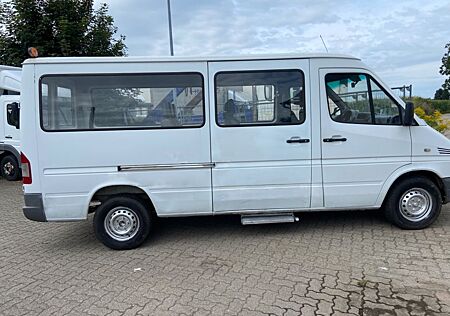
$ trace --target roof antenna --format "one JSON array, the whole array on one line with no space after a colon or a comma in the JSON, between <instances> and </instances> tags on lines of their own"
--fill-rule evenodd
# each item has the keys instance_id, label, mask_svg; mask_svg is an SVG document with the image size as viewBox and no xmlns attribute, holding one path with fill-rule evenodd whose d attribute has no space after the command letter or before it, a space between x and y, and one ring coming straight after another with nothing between
<instances>
[{"instance_id":1,"label":"roof antenna","mask_svg":"<svg viewBox=\"0 0 450 316\"><path fill-rule=\"evenodd\" d=\"M328 49L322 36L323 35L319 35L325 48L327 53L328 53Z\"/></svg>"}]
</instances>

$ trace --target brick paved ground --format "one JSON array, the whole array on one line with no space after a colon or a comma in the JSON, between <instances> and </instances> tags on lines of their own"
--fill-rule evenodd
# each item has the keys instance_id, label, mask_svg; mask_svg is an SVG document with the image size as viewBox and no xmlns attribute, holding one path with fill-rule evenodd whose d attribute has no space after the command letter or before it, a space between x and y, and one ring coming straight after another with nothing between
<instances>
[{"instance_id":1,"label":"brick paved ground","mask_svg":"<svg viewBox=\"0 0 450 316\"><path fill-rule=\"evenodd\" d=\"M301 214L299 224L241 227L238 217L173 219L160 221L157 230L143 247L136 250L120 252L109 250L95 239L91 222L63 223L36 223L26 220L21 213L22 199L20 184L0 181L0 315L30 314L61 315L174 315L178 314L219 315L300 315L450 315L450 207L445 207L438 222L430 228L420 231L404 231L387 224L379 212L353 212Z\"/></svg>"}]
</instances>

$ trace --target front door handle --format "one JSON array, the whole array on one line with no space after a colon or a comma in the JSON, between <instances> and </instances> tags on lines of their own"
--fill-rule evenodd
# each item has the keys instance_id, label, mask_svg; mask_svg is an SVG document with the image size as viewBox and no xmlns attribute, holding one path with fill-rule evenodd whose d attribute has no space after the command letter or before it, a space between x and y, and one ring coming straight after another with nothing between
<instances>
[{"instance_id":1,"label":"front door handle","mask_svg":"<svg viewBox=\"0 0 450 316\"><path fill-rule=\"evenodd\" d=\"M288 143L308 143L311 141L308 139L303 139L299 137L292 137L289 139L285 141Z\"/></svg>"},{"instance_id":2,"label":"front door handle","mask_svg":"<svg viewBox=\"0 0 450 316\"><path fill-rule=\"evenodd\" d=\"M9 135L6 135L5 138L8 139L12 139L13 137Z\"/></svg>"},{"instance_id":3,"label":"front door handle","mask_svg":"<svg viewBox=\"0 0 450 316\"><path fill-rule=\"evenodd\" d=\"M343 137L339 135L335 135L337 136L334 136L330 138L324 138L323 141L326 142L343 142L347 141L347 138Z\"/></svg>"}]
</instances>

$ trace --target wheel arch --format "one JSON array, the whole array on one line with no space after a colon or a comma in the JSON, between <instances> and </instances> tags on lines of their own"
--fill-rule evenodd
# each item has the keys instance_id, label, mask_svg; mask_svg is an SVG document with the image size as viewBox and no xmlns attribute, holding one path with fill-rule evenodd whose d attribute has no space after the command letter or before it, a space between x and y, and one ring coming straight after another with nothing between
<instances>
[{"instance_id":1,"label":"wheel arch","mask_svg":"<svg viewBox=\"0 0 450 316\"><path fill-rule=\"evenodd\" d=\"M98 187L93 190L88 199L88 203L86 207L87 213L93 213L97 207L109 197L122 195L137 197L143 202L145 203L149 211L150 212L156 214L156 209L154 204L151 198L147 192L143 189L137 185L128 183L119 184L118 182L114 184L106 184Z\"/></svg>"},{"instance_id":2,"label":"wheel arch","mask_svg":"<svg viewBox=\"0 0 450 316\"><path fill-rule=\"evenodd\" d=\"M398 172L391 176L385 183L378 197L377 201L377 205L382 206L383 204L393 187L404 179L411 177L424 177L429 179L435 183L439 189L444 202L447 198L445 188L442 179L436 171L428 168L413 169L402 170L402 172Z\"/></svg>"},{"instance_id":3,"label":"wheel arch","mask_svg":"<svg viewBox=\"0 0 450 316\"><path fill-rule=\"evenodd\" d=\"M18 163L19 167L20 168L21 168L21 164L20 153L14 146L7 144L0 144L0 160L4 158L6 156L11 155L15 157Z\"/></svg>"}]
</instances>

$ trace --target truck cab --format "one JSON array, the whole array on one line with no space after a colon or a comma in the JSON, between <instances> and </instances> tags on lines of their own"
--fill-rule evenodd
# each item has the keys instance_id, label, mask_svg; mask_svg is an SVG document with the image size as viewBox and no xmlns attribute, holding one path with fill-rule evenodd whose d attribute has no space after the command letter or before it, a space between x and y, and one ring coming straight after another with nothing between
<instances>
[{"instance_id":1,"label":"truck cab","mask_svg":"<svg viewBox=\"0 0 450 316\"><path fill-rule=\"evenodd\" d=\"M19 104L20 100L21 78L21 68L6 66L0 66L0 175L7 180L12 181L20 179L21 170L20 169L20 131L17 126L11 125L11 122L8 123L8 105L15 104ZM11 112L11 107L9 111Z\"/></svg>"}]
</instances>

